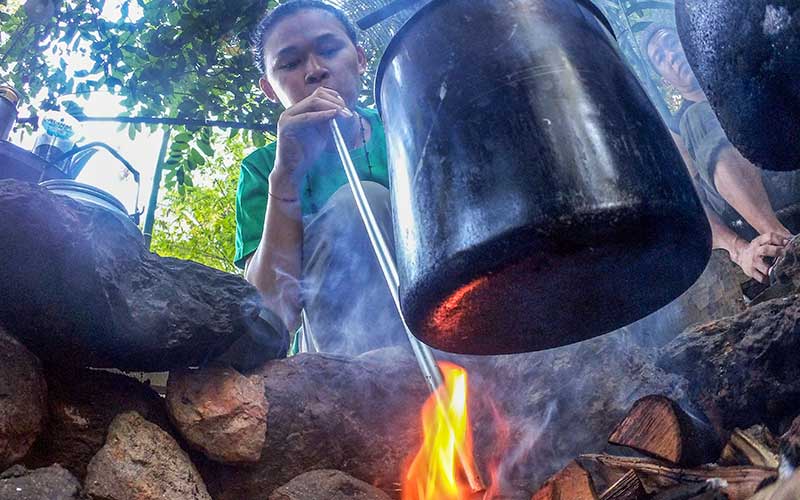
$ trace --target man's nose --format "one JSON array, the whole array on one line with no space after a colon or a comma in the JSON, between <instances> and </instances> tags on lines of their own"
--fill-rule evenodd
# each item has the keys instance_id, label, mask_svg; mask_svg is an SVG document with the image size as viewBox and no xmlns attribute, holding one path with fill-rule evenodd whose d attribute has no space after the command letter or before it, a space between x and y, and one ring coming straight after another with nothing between
<instances>
[{"instance_id":1,"label":"man's nose","mask_svg":"<svg viewBox=\"0 0 800 500\"><path fill-rule=\"evenodd\" d=\"M308 58L306 70L306 78L305 76L306 83L311 84L318 83L324 80L328 77L329 73L326 67L320 63L320 62L316 57L312 56Z\"/></svg>"}]
</instances>

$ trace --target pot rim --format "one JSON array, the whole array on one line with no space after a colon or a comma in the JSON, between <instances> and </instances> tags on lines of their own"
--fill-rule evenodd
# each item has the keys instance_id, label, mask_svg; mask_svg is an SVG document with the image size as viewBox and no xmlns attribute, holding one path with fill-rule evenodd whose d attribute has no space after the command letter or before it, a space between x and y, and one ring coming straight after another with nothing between
<instances>
[{"instance_id":1,"label":"pot rim","mask_svg":"<svg viewBox=\"0 0 800 500\"><path fill-rule=\"evenodd\" d=\"M405 38L405 32L409 31L413 26L426 12L435 8L441 3L448 0L432 0L422 7L408 19L391 39L387 45L382 55L377 68L373 91L374 99L379 115L383 118L380 90L386 67L389 63L401 38ZM589 0L571 0L583 6L593 13L596 18L607 30L612 37L617 41L617 38L612 26L602 11Z\"/></svg>"},{"instance_id":2,"label":"pot rim","mask_svg":"<svg viewBox=\"0 0 800 500\"><path fill-rule=\"evenodd\" d=\"M127 216L128 212L124 205L115 197L109 193L101 189L91 185L68 179L56 179L42 182L40 185L52 191L59 190L68 191L89 195L105 202L115 207L122 213Z\"/></svg>"}]
</instances>

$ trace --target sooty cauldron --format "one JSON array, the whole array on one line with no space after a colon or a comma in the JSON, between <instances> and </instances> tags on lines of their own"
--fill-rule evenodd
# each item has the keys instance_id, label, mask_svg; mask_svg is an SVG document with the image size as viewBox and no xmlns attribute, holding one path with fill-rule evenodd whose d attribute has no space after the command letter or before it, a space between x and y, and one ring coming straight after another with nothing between
<instances>
[{"instance_id":1,"label":"sooty cauldron","mask_svg":"<svg viewBox=\"0 0 800 500\"><path fill-rule=\"evenodd\" d=\"M603 334L643 317L671 301L688 288L702 272L710 255L710 230L682 160L654 106L620 56L608 23L589 0L434 0L411 17L388 46L378 68L376 99L385 124L391 175L395 232L403 314L412 332L427 344L448 351L471 354L503 354L552 348Z\"/></svg>"}]
</instances>

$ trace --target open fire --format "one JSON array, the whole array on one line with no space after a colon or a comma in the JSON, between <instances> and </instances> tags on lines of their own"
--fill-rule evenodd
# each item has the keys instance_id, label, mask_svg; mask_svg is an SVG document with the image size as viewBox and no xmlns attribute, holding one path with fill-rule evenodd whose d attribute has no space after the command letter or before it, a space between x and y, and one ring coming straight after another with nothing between
<instances>
[{"instance_id":1,"label":"open fire","mask_svg":"<svg viewBox=\"0 0 800 500\"><path fill-rule=\"evenodd\" d=\"M424 436L422 446L408 468L402 487L402 500L467 500L475 498L475 494L482 490L474 462L471 429L467 404L468 377L465 369L454 364L440 361L439 365L444 378L444 384L428 398L422 409L422 421Z\"/></svg>"}]
</instances>

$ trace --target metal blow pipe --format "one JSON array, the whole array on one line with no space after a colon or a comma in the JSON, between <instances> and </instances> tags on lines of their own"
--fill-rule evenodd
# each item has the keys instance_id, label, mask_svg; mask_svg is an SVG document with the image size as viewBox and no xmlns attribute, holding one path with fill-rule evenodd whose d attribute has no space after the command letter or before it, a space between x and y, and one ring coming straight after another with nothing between
<instances>
[{"instance_id":1,"label":"metal blow pipe","mask_svg":"<svg viewBox=\"0 0 800 500\"><path fill-rule=\"evenodd\" d=\"M377 222L365 194L345 141L337 122L333 118L330 125L335 144L357 206L379 264L385 278L414 354L419 366L431 392L436 396L438 404L444 408L445 404L438 389L443 383L443 377L430 348L421 342L410 332L402 313L399 296L399 276L395 261ZM457 451L468 482L473 492L484 491L485 487L477 470L473 469L474 463L469 457L465 457L463 449L459 446Z\"/></svg>"}]
</instances>

